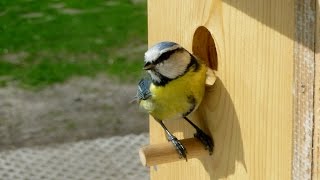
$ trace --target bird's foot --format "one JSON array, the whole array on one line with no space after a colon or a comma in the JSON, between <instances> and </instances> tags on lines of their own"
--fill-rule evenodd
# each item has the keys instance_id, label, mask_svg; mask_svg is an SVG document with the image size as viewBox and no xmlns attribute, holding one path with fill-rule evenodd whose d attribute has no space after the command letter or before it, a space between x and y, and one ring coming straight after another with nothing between
<instances>
[{"instance_id":1,"label":"bird's foot","mask_svg":"<svg viewBox=\"0 0 320 180\"><path fill-rule=\"evenodd\" d=\"M187 162L187 158L186 154L187 152L185 148L181 142L174 136L173 135L169 135L167 136L168 140L169 141L173 144L177 151L179 155L180 159L182 158L186 159Z\"/></svg>"},{"instance_id":2,"label":"bird's foot","mask_svg":"<svg viewBox=\"0 0 320 180\"><path fill-rule=\"evenodd\" d=\"M209 151L209 155L212 155L214 146L214 143L211 137L204 133L201 129L197 129L197 131L194 135L194 137L195 137L200 140L205 147L205 149Z\"/></svg>"}]
</instances>

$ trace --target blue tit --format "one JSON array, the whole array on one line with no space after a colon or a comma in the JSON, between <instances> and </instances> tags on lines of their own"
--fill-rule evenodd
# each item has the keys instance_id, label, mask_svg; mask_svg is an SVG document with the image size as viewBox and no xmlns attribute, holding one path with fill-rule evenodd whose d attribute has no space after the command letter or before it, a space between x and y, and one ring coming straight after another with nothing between
<instances>
[{"instance_id":1,"label":"blue tit","mask_svg":"<svg viewBox=\"0 0 320 180\"><path fill-rule=\"evenodd\" d=\"M208 69L204 63L181 46L174 42L161 42L149 48L145 54L144 62L145 62L143 69L147 71L148 77L142 79L139 83L136 97L141 107L142 107L152 115L156 121L158 121L165 131L168 141L171 141L181 158L187 159L186 154L186 149L181 143L166 127L163 122L164 121L183 119L192 125L196 130L195 137L199 139L204 145L211 155L212 153L214 144L212 138L205 133L191 121L187 117L188 115L196 110L204 97L205 89L206 74Z\"/></svg>"}]
</instances>

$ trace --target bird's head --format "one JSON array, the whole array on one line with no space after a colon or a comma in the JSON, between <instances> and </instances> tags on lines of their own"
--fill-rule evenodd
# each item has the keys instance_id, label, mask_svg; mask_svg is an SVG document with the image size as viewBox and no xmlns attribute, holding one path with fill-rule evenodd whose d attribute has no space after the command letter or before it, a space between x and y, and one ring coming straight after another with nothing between
<instances>
[{"instance_id":1,"label":"bird's head","mask_svg":"<svg viewBox=\"0 0 320 180\"><path fill-rule=\"evenodd\" d=\"M175 79L184 74L187 70L190 64L192 59L192 55L185 49L178 44L173 42L161 42L157 44L148 49L148 50L145 54L145 62L144 69L149 73L151 77L153 82L157 84L165 84L169 81Z\"/></svg>"}]
</instances>

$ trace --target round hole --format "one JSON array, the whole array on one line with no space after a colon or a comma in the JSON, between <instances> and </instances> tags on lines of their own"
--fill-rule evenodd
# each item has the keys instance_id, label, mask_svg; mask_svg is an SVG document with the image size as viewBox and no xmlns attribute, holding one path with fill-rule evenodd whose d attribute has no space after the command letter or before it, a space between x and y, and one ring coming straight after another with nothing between
<instances>
[{"instance_id":1,"label":"round hole","mask_svg":"<svg viewBox=\"0 0 320 180\"><path fill-rule=\"evenodd\" d=\"M194 34L193 39L192 50L194 55L195 55L204 61L207 65L209 67L212 69L217 71L218 69L218 60L216 46L211 34L209 30L203 26L201 26L197 28Z\"/></svg>"}]
</instances>

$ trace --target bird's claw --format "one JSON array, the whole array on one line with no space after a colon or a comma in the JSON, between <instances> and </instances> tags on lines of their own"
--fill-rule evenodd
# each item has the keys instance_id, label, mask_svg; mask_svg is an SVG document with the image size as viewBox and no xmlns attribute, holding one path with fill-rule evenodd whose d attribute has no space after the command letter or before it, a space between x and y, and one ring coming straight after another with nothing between
<instances>
[{"instance_id":1,"label":"bird's claw","mask_svg":"<svg viewBox=\"0 0 320 180\"><path fill-rule=\"evenodd\" d=\"M209 151L209 155L212 155L214 146L214 143L211 137L206 134L201 130L200 129L194 134L194 138L195 137L200 140L205 147L205 149Z\"/></svg>"},{"instance_id":2,"label":"bird's claw","mask_svg":"<svg viewBox=\"0 0 320 180\"><path fill-rule=\"evenodd\" d=\"M179 155L180 159L182 158L186 159L187 162L187 158L186 153L187 153L186 149L183 145L175 136L171 135L169 136L168 137L168 141L169 141L173 144L177 151Z\"/></svg>"}]
</instances>

